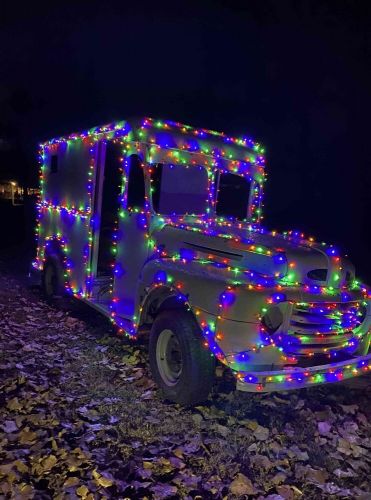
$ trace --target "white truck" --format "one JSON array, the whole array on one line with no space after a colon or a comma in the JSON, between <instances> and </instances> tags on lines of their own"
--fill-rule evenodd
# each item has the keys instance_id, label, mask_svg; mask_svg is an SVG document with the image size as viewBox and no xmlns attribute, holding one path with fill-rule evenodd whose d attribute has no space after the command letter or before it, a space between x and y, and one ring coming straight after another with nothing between
<instances>
[{"instance_id":1,"label":"white truck","mask_svg":"<svg viewBox=\"0 0 371 500\"><path fill-rule=\"evenodd\" d=\"M238 389L251 392L294 389L321 383L335 382L367 372L371 368L370 339L370 293L356 281L352 264L331 245L320 244L296 232L279 234L264 229L261 223L265 175L263 147L247 138L237 139L218 132L195 128L175 122L145 118L125 121L50 140L41 145L39 154L41 192L37 230L38 246L34 268L41 273L44 293L49 297L67 292L111 318L121 332L133 337L148 333L151 370L166 399L187 405L206 399L213 383L216 364L228 367L235 375Z\"/></svg>"}]
</instances>

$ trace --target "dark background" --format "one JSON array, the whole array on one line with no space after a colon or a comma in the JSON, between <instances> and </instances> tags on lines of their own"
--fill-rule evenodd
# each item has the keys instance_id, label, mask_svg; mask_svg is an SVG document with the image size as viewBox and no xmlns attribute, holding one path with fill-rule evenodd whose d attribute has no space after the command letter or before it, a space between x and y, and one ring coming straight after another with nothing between
<instances>
[{"instance_id":1,"label":"dark background","mask_svg":"<svg viewBox=\"0 0 371 500\"><path fill-rule=\"evenodd\" d=\"M299 229L324 241L336 244L353 259L361 277L371 282L369 231L371 181L370 177L371 45L371 4L357 0L309 1L266 0L237 2L227 0L208 2L108 2L58 2L45 6L30 1L29 6L10 2L2 10L0 18L0 179L11 178L31 186L37 185L37 141L135 115L145 115L182 121L191 125L225 131L233 135L249 135L266 145L268 178L265 206L265 224L272 229ZM4 246L12 244L29 248L31 213L29 209L9 208L2 205L0 243Z\"/></svg>"}]
</instances>

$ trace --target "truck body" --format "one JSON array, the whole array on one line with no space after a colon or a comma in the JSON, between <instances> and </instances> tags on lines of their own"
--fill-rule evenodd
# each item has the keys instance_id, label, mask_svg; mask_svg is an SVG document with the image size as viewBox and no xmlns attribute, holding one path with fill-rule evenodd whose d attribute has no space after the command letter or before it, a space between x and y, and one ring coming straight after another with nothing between
<instances>
[{"instance_id":1,"label":"truck body","mask_svg":"<svg viewBox=\"0 0 371 500\"><path fill-rule=\"evenodd\" d=\"M263 228L263 191L266 178L263 147L248 138L237 139L221 133L192 127L176 122L145 119L120 122L44 142L39 151L41 191L37 229L38 248L34 268L41 272L46 293L55 294L63 289L110 317L122 333L135 337L153 327L157 317L167 311L169 319L183 310L198 332L203 351L209 350L213 358L231 369L236 377L238 389L252 392L293 389L320 383L335 382L367 372L371 365L369 350L371 331L370 295L366 287L356 281L354 267L334 246L316 242L300 233L291 231L281 234ZM154 363L174 387L185 368L186 355L169 334L160 332Z\"/></svg>"}]
</instances>

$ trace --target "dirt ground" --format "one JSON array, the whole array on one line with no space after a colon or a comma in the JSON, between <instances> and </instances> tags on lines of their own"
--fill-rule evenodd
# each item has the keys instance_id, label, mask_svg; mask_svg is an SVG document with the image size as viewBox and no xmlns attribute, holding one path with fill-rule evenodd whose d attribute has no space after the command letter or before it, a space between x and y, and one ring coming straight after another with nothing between
<instances>
[{"instance_id":1,"label":"dirt ground","mask_svg":"<svg viewBox=\"0 0 371 500\"><path fill-rule=\"evenodd\" d=\"M145 342L136 343L116 336L109 322L87 307L71 299L50 305L45 302L37 289L29 289L17 273L6 271L8 266L0 262L0 498L56 498L205 499L264 498L273 499L369 498L371 463L370 447L371 377L363 377L352 382L269 395L236 393L219 383L214 393L204 405L189 410L162 401L148 371L148 359Z\"/></svg>"}]
</instances>

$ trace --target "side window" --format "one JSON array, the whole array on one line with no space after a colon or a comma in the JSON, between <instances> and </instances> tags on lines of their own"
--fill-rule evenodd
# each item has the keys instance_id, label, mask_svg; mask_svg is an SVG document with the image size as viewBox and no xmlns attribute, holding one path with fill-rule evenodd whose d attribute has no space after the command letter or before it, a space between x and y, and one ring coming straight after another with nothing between
<instances>
[{"instance_id":1,"label":"side window","mask_svg":"<svg viewBox=\"0 0 371 500\"><path fill-rule=\"evenodd\" d=\"M163 164L159 163L151 168L151 182L152 202L155 212L165 215L202 215L206 213L208 200L208 177L206 169L201 166L191 166L167 164Z\"/></svg>"},{"instance_id":2,"label":"side window","mask_svg":"<svg viewBox=\"0 0 371 500\"><path fill-rule=\"evenodd\" d=\"M50 163L50 171L53 175L54 174L58 172L58 156L59 155L55 154L51 156Z\"/></svg>"},{"instance_id":3,"label":"side window","mask_svg":"<svg viewBox=\"0 0 371 500\"><path fill-rule=\"evenodd\" d=\"M132 155L129 159L129 173L127 197L127 209L141 208L145 208L145 184L143 167L142 167L140 159L137 155Z\"/></svg>"},{"instance_id":4,"label":"side window","mask_svg":"<svg viewBox=\"0 0 371 500\"><path fill-rule=\"evenodd\" d=\"M230 173L220 173L216 207L216 214L219 216L241 220L246 219L247 215L251 182L244 177Z\"/></svg>"},{"instance_id":5,"label":"side window","mask_svg":"<svg viewBox=\"0 0 371 500\"><path fill-rule=\"evenodd\" d=\"M158 213L160 212L160 198L161 180L162 176L163 164L159 163L151 166L151 184L152 204L155 212Z\"/></svg>"}]
</instances>

